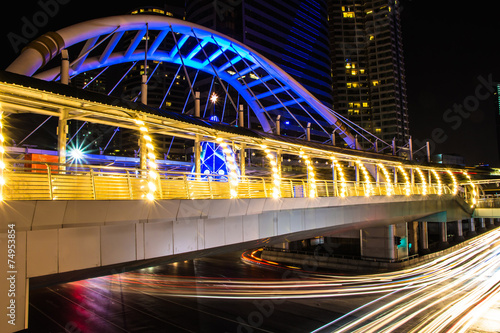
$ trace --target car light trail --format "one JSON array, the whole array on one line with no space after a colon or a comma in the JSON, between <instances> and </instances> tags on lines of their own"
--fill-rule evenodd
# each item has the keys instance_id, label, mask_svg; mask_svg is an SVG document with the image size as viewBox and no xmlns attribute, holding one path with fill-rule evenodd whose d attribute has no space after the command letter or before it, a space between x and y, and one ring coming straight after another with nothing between
<instances>
[{"instance_id":1,"label":"car light trail","mask_svg":"<svg viewBox=\"0 0 500 333\"><path fill-rule=\"evenodd\" d=\"M358 303L343 314L326 322L312 332L385 332L394 331L417 332L465 332L480 314L483 309L491 305L500 289L500 230L493 230L467 242L460 248L455 251L418 266L394 272L353 276L348 276L305 271L295 266L282 265L259 257L259 250L248 251L242 255L242 262L283 273L282 278L268 279L224 278L209 276L203 277L156 274L150 269L107 276L73 283L97 291L105 287L115 291L145 294L156 297L194 298L221 300L271 300L330 299L356 297Z\"/></svg>"}]
</instances>

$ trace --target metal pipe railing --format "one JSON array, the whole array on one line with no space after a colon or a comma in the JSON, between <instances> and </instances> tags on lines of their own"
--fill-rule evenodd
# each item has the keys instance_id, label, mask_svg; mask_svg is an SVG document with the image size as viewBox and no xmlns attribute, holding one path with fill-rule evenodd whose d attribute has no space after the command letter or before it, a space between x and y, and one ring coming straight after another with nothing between
<instances>
[{"instance_id":1,"label":"metal pipe railing","mask_svg":"<svg viewBox=\"0 0 500 333\"><path fill-rule=\"evenodd\" d=\"M29 161L29 167L13 164L3 172L6 182L3 195L5 200L131 200L143 198L147 180L146 171L133 168L125 168L102 166L80 165L76 166L66 165L64 169L59 167L58 163L38 163ZM209 174L199 174L166 170L160 171L157 181L157 199L221 199L230 198L230 187L227 175ZM272 195L273 182L271 178L244 176L239 178L238 191L238 198L266 198ZM306 179L295 179L281 178L281 197L303 197L309 195L307 189L309 185ZM328 180L316 180L317 195L325 197L334 196L339 196L338 181ZM346 182L348 196L363 196L368 195L368 184L352 181ZM383 182L370 183L370 195L387 195L387 184ZM392 184L393 195L405 195L408 185L404 183ZM414 184L409 186L411 195L422 195L424 184ZM440 190L437 184L426 184L427 194L438 194ZM449 194L453 191L446 185L441 185L441 194ZM459 195L463 196L467 201L470 199L465 191L460 191Z\"/></svg>"}]
</instances>

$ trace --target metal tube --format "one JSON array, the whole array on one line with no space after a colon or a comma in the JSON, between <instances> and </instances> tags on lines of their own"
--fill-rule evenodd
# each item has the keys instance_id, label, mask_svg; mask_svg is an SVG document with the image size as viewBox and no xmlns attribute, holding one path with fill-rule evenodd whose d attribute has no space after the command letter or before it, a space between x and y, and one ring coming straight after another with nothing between
<instances>
[{"instance_id":1,"label":"metal tube","mask_svg":"<svg viewBox=\"0 0 500 333\"><path fill-rule=\"evenodd\" d=\"M143 74L142 76L141 89L141 103L147 105L147 74Z\"/></svg>"},{"instance_id":2,"label":"metal tube","mask_svg":"<svg viewBox=\"0 0 500 333\"><path fill-rule=\"evenodd\" d=\"M244 143L240 143L241 147L239 155L240 167L240 173L241 177L244 177L246 172L245 157L246 153L245 148L246 148L246 144ZM240 109L242 106L243 105L240 105ZM243 112L242 110L241 112Z\"/></svg>"},{"instance_id":3,"label":"metal tube","mask_svg":"<svg viewBox=\"0 0 500 333\"><path fill-rule=\"evenodd\" d=\"M244 127L244 107L241 103L239 106L239 114L238 119L239 127Z\"/></svg>"},{"instance_id":4,"label":"metal tube","mask_svg":"<svg viewBox=\"0 0 500 333\"><path fill-rule=\"evenodd\" d=\"M200 143L201 135L196 134L195 139L194 148L194 152L195 158L194 156L195 162L195 171L197 180L201 179L200 175L201 173L201 141ZM198 93L199 96L199 92L195 92Z\"/></svg>"},{"instance_id":5,"label":"metal tube","mask_svg":"<svg viewBox=\"0 0 500 333\"><path fill-rule=\"evenodd\" d=\"M412 138L410 135L409 140L409 159L412 160L413 160L413 149Z\"/></svg>"},{"instance_id":6,"label":"metal tube","mask_svg":"<svg viewBox=\"0 0 500 333\"><path fill-rule=\"evenodd\" d=\"M201 117L200 116L200 93L201 92L197 91L195 93L195 99L194 112L194 116L197 118Z\"/></svg>"},{"instance_id":7,"label":"metal tube","mask_svg":"<svg viewBox=\"0 0 500 333\"><path fill-rule=\"evenodd\" d=\"M69 57L68 50L64 48L61 52L62 59L61 62L61 72L60 76L61 78L60 82L63 84L68 85L69 83Z\"/></svg>"},{"instance_id":8,"label":"metal tube","mask_svg":"<svg viewBox=\"0 0 500 333\"><path fill-rule=\"evenodd\" d=\"M66 151L67 131L68 133L67 125L67 121L68 111L66 110L61 110L61 112L59 116L58 127L58 133L57 131L58 139L58 161L61 165L66 163Z\"/></svg>"},{"instance_id":9,"label":"metal tube","mask_svg":"<svg viewBox=\"0 0 500 333\"><path fill-rule=\"evenodd\" d=\"M428 226L427 222L423 221L418 223L420 224L420 231L421 247L423 251L428 250L429 246L428 239Z\"/></svg>"},{"instance_id":10,"label":"metal tube","mask_svg":"<svg viewBox=\"0 0 500 333\"><path fill-rule=\"evenodd\" d=\"M431 161L430 146L429 141L427 141L426 144L427 160L428 163L432 162Z\"/></svg>"}]
</instances>

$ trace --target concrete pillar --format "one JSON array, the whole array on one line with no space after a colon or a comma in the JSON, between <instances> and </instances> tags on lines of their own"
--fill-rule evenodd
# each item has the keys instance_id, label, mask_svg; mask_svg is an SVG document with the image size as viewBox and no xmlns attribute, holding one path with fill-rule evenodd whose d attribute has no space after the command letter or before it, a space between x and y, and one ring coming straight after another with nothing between
<instances>
[{"instance_id":1,"label":"concrete pillar","mask_svg":"<svg viewBox=\"0 0 500 333\"><path fill-rule=\"evenodd\" d=\"M483 233L487 231L485 224L485 218L479 218L479 227L477 231L479 232L477 233Z\"/></svg>"},{"instance_id":2,"label":"concrete pillar","mask_svg":"<svg viewBox=\"0 0 500 333\"><path fill-rule=\"evenodd\" d=\"M430 253L428 239L428 226L427 222L419 222L420 235L419 240L420 238L420 246L419 253L423 254L427 254Z\"/></svg>"},{"instance_id":3,"label":"concrete pillar","mask_svg":"<svg viewBox=\"0 0 500 333\"><path fill-rule=\"evenodd\" d=\"M447 237L447 223L445 222L441 222L439 223L439 227L440 241L438 247L441 249L447 248L449 245Z\"/></svg>"},{"instance_id":4,"label":"concrete pillar","mask_svg":"<svg viewBox=\"0 0 500 333\"><path fill-rule=\"evenodd\" d=\"M390 260L397 260L397 253L394 239L395 233L395 226L393 225L386 226L373 227L362 229L360 234L361 238L360 242L361 252L365 258L366 257Z\"/></svg>"},{"instance_id":5,"label":"concrete pillar","mask_svg":"<svg viewBox=\"0 0 500 333\"><path fill-rule=\"evenodd\" d=\"M465 238L463 234L463 224L462 220L458 220L457 222L456 220L456 230L457 230L454 241L457 243L463 242L465 239Z\"/></svg>"},{"instance_id":6,"label":"concrete pillar","mask_svg":"<svg viewBox=\"0 0 500 333\"><path fill-rule=\"evenodd\" d=\"M494 219L492 218L487 218L486 221L486 228L489 230L491 230L495 228Z\"/></svg>"},{"instance_id":7,"label":"concrete pillar","mask_svg":"<svg viewBox=\"0 0 500 333\"><path fill-rule=\"evenodd\" d=\"M477 235L477 234L475 226L475 222L474 218L471 218L468 223L469 225L469 230L467 234L467 237L473 237Z\"/></svg>"},{"instance_id":8,"label":"concrete pillar","mask_svg":"<svg viewBox=\"0 0 500 333\"><path fill-rule=\"evenodd\" d=\"M408 222L408 238L409 256L413 255L418 254L419 247L418 244L418 222Z\"/></svg>"},{"instance_id":9,"label":"concrete pillar","mask_svg":"<svg viewBox=\"0 0 500 333\"><path fill-rule=\"evenodd\" d=\"M493 219L494 221L495 226L499 226L500 224L500 218L495 218Z\"/></svg>"}]
</instances>

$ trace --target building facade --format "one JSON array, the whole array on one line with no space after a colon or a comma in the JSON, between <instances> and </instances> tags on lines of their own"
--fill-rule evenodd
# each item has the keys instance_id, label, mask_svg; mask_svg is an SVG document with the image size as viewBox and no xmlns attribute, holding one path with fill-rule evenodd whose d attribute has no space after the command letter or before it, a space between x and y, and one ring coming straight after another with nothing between
<instances>
[{"instance_id":1,"label":"building facade","mask_svg":"<svg viewBox=\"0 0 500 333\"><path fill-rule=\"evenodd\" d=\"M304 86L317 98L326 105L331 106L332 100L328 35L327 9L325 0L304 1L295 0L194 0L187 2L186 13L186 19L191 22L199 24L225 34L236 39L254 49L279 66Z\"/></svg>"},{"instance_id":2,"label":"building facade","mask_svg":"<svg viewBox=\"0 0 500 333\"><path fill-rule=\"evenodd\" d=\"M328 0L329 33L331 52L333 90L333 109L347 117L355 123L389 143L394 139L399 146L405 145L409 139L409 125L406 90L399 1L393 0Z\"/></svg>"}]
</instances>

